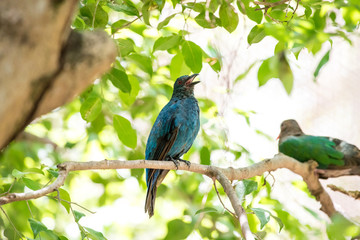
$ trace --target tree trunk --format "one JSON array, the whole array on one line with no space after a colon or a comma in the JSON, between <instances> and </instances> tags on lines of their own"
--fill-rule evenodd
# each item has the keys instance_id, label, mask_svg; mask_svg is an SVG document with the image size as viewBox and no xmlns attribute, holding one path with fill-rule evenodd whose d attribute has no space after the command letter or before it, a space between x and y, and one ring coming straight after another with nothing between
<instances>
[{"instance_id":1,"label":"tree trunk","mask_svg":"<svg viewBox=\"0 0 360 240\"><path fill-rule=\"evenodd\" d=\"M52 110L72 100L75 96L83 91L98 76L109 68L116 56L116 45L105 32L74 32L70 27L78 2L77 0L0 0L0 116L1 120L0 129L0 150L5 147L35 118Z\"/></svg>"}]
</instances>

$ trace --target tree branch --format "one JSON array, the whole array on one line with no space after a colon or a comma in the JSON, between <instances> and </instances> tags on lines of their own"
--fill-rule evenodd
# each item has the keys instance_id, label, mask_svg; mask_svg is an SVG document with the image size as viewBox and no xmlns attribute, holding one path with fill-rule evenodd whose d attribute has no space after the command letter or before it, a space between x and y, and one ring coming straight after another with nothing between
<instances>
[{"instance_id":1,"label":"tree branch","mask_svg":"<svg viewBox=\"0 0 360 240\"><path fill-rule=\"evenodd\" d=\"M328 216L332 216L336 212L331 198L321 185L317 176L314 171L317 165L314 161L303 163L282 154L278 154L271 159L267 159L247 167L235 169L231 167L227 168L223 168L192 163L190 167L181 162L177 169L203 174L211 178L216 177L223 186L225 191L224 180L219 180L225 177L229 180L240 180L262 175L263 173L273 171L280 168L286 168L301 176L307 184L310 191L321 204L321 210L325 212ZM111 169L128 169L143 168L164 169L175 170L176 168L172 162L165 161L137 160L130 161L110 160L104 160L100 161L80 162L65 162L58 165L59 175L57 179L51 184L39 190L22 193L10 193L4 196L0 197L0 205L18 201L35 199L55 191L64 184L66 178L69 172L73 171L88 170ZM239 211L238 204L233 198L232 202L234 210ZM241 216L240 212L236 212L239 217Z\"/></svg>"},{"instance_id":2,"label":"tree branch","mask_svg":"<svg viewBox=\"0 0 360 240\"><path fill-rule=\"evenodd\" d=\"M336 186L332 184L330 184L326 186L331 189L331 190L340 192L346 195L355 199L355 200L359 200L360 198L360 191L347 191L344 189L340 187Z\"/></svg>"},{"instance_id":3,"label":"tree branch","mask_svg":"<svg viewBox=\"0 0 360 240\"><path fill-rule=\"evenodd\" d=\"M254 237L250 229L247 217L245 211L241 205L240 201L236 194L234 189L229 180L219 168L211 166L210 169L210 173L211 171L214 175L214 176L220 183L223 187L225 192L229 198L232 205L234 209L238 219L240 223L242 234L246 240L253 239L254 239Z\"/></svg>"}]
</instances>

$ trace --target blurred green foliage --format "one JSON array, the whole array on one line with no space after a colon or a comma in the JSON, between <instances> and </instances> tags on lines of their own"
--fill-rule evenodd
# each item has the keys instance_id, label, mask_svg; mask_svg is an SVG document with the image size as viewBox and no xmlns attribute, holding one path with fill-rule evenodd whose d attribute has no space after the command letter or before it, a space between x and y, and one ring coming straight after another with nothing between
<instances>
[{"instance_id":1,"label":"blurred green foliage","mask_svg":"<svg viewBox=\"0 0 360 240\"><path fill-rule=\"evenodd\" d=\"M27 127L26 132L51 141L50 143L19 141L11 143L0 155L0 192L23 192L39 189L47 185L57 177L56 164L66 161L82 161L108 159L143 159L147 134L158 113L171 96L173 81L180 75L200 72L206 63L217 73L221 71L222 60L211 45L206 50L188 39L187 23L196 23L201 28L224 28L230 33L235 31L242 15L256 23L247 37L248 44L255 44L270 36L278 41L272 57L250 65L247 71L237 77L235 82L243 79L252 68L258 66L259 87L274 78L279 78L290 95L294 79L287 57L292 53L296 58L304 48L316 55L326 41L338 36L351 44L349 35L359 27L360 15L360 2L356 0L337 0L333 1L311 0L293 1L271 6L257 4L252 0L233 1L217 0L204 1L154 0L135 1L127 0L82 0L72 26L73 29L91 31L96 28L105 29L117 43L118 56L110 71L102 76L79 97L59 110L42 117ZM200 175L184 172L170 173L165 184L161 185L158 190L157 214L150 220L145 219L142 210L146 189L143 169L114 171L89 171L69 174L64 186L58 191L36 200L16 202L2 206L0 214L0 238L17 239L108 239L160 239L183 239L189 237L205 239L238 239L240 235L238 223L229 212L225 211L212 187L212 181ZM233 183L234 187L247 212L251 229L259 239L264 239L269 234L279 234L292 239L306 239L309 233L320 237L321 229L304 224L287 212L283 204L272 197L270 184L262 176ZM253 163L248 150L237 144L226 144L224 130L216 127L220 121L216 104L211 99L199 98L203 127L194 145L184 158L210 165L213 152L225 150L237 160ZM336 217L326 230L332 240L359 234L359 229L342 217ZM131 212L135 209L114 208L106 217L91 218L91 211L102 211L125 203L132 204L140 211ZM330 49L321 60L314 74L315 78L331 56ZM250 117L256 112L233 109L250 124ZM220 198L226 199L224 192L219 188ZM315 212L310 213L320 221L324 221ZM108 222L106 218L119 220ZM257 129L260 135L268 136ZM276 3L272 0L266 3Z\"/></svg>"}]
</instances>

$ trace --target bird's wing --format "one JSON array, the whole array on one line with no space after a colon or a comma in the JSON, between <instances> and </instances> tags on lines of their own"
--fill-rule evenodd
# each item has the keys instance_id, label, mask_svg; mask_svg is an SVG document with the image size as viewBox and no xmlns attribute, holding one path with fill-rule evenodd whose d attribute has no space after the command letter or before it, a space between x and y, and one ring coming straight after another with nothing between
<instances>
[{"instance_id":1,"label":"bird's wing","mask_svg":"<svg viewBox=\"0 0 360 240\"><path fill-rule=\"evenodd\" d=\"M331 142L330 140L323 137L304 135L305 136L294 137L290 137L283 141L279 146L280 151L286 154L295 158L300 161L314 160L318 162L322 168L326 167L331 164L338 165L343 165L344 163L343 158L344 156L342 152L338 151L334 148L335 143Z\"/></svg>"},{"instance_id":2,"label":"bird's wing","mask_svg":"<svg viewBox=\"0 0 360 240\"><path fill-rule=\"evenodd\" d=\"M166 133L161 136L157 138L156 147L152 150L152 154L148 154L152 157L148 159L161 160L165 160L166 157L172 147L173 146L178 134L180 126L176 126L175 119L175 117L172 118L168 120L170 121L164 121L165 123L162 129L163 131L164 129ZM151 169L147 169L147 182L149 186L154 184L158 186L161 183L168 171L166 170Z\"/></svg>"}]
</instances>

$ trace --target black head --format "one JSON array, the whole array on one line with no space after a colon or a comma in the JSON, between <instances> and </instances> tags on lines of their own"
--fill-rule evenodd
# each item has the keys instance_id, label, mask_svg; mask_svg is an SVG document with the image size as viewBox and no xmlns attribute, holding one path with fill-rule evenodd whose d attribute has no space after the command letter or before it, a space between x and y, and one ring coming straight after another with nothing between
<instances>
[{"instance_id":1,"label":"black head","mask_svg":"<svg viewBox=\"0 0 360 240\"><path fill-rule=\"evenodd\" d=\"M193 95L194 90L194 86L200 82L201 81L198 81L194 82L194 79L199 75L197 74L190 75L192 76L185 75L178 78L177 79L174 84L174 90L173 95L183 95L188 96Z\"/></svg>"}]
</instances>

